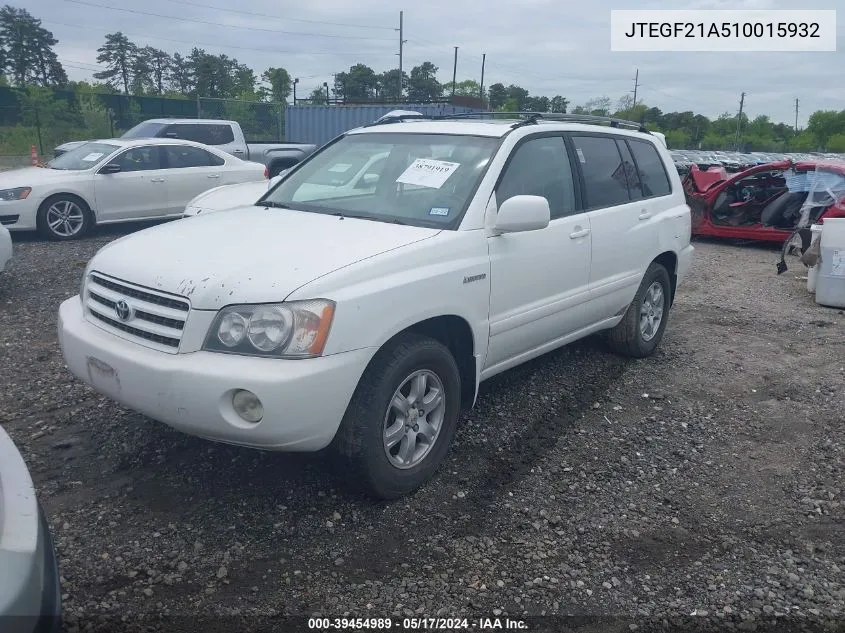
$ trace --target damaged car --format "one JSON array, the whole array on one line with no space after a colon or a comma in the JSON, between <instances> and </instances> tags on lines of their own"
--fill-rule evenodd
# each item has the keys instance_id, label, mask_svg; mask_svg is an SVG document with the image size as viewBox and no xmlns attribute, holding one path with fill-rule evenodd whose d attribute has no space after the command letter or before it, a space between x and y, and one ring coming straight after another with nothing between
<instances>
[{"instance_id":1,"label":"damaged car","mask_svg":"<svg viewBox=\"0 0 845 633\"><path fill-rule=\"evenodd\" d=\"M845 162L823 161L794 162L787 160L755 166L735 174L728 174L725 169L716 167L704 171L694 165L683 180L686 197L692 213L692 235L744 239L777 243L789 243L797 235L801 236L803 250L809 245L810 225L831 217L845 217Z\"/></svg>"}]
</instances>

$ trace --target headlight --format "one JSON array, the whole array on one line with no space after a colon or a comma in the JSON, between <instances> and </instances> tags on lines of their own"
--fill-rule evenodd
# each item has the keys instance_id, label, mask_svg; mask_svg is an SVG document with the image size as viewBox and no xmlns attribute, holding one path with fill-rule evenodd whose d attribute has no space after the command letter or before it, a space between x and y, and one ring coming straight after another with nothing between
<instances>
[{"instance_id":1,"label":"headlight","mask_svg":"<svg viewBox=\"0 0 845 633\"><path fill-rule=\"evenodd\" d=\"M31 192L31 187L19 187L8 189L0 190L0 201L8 201L23 200L27 198Z\"/></svg>"},{"instance_id":2,"label":"headlight","mask_svg":"<svg viewBox=\"0 0 845 633\"><path fill-rule=\"evenodd\" d=\"M334 315L335 305L333 301L319 299L275 304L230 306L221 310L212 324L203 346L203 350L247 355L282 358L310 358L322 355Z\"/></svg>"}]
</instances>

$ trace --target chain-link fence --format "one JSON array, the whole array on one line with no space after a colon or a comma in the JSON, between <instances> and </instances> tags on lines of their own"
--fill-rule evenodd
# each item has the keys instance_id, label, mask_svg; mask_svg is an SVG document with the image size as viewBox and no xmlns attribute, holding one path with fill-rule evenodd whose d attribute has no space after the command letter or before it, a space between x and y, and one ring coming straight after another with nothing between
<instances>
[{"instance_id":1,"label":"chain-link fence","mask_svg":"<svg viewBox=\"0 0 845 633\"><path fill-rule=\"evenodd\" d=\"M33 88L25 90L0 86L0 169L30 165L30 149L34 146L40 157L51 157L56 146L69 141L116 137L143 120L154 118L208 118L234 120L239 123L248 139L279 141L284 139L284 104L246 101L233 99L175 98L61 91Z\"/></svg>"}]
</instances>

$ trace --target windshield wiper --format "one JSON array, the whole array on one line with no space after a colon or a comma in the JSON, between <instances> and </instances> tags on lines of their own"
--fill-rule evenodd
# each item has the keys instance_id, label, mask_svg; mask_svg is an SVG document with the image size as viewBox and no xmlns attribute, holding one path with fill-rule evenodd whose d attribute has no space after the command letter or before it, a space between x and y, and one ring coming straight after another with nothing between
<instances>
[{"instance_id":1,"label":"windshield wiper","mask_svg":"<svg viewBox=\"0 0 845 633\"><path fill-rule=\"evenodd\" d=\"M265 201L263 202L257 203L253 206L258 206L275 208L284 209L291 209L293 208L282 203L277 202L273 201Z\"/></svg>"}]
</instances>

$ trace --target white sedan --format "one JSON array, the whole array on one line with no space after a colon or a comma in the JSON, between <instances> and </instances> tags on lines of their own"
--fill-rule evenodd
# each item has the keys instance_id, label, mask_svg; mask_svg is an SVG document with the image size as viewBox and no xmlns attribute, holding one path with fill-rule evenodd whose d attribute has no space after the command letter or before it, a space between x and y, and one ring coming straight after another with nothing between
<instances>
[{"instance_id":1,"label":"white sedan","mask_svg":"<svg viewBox=\"0 0 845 633\"><path fill-rule=\"evenodd\" d=\"M287 170L265 182L251 182L217 187L204 192L192 199L185 208L183 217L192 217L200 214L231 209L254 203L279 181Z\"/></svg>"},{"instance_id":2,"label":"white sedan","mask_svg":"<svg viewBox=\"0 0 845 633\"><path fill-rule=\"evenodd\" d=\"M56 240L67 240L81 237L94 225L140 220L156 220L181 217L188 202L200 193L217 186L247 182L258 182L265 186L267 175L265 165L245 161L208 146L185 140L156 138L152 139L112 139L88 142L50 161L46 167L30 167L0 173L0 220L10 231L37 230L47 237Z\"/></svg>"}]
</instances>

